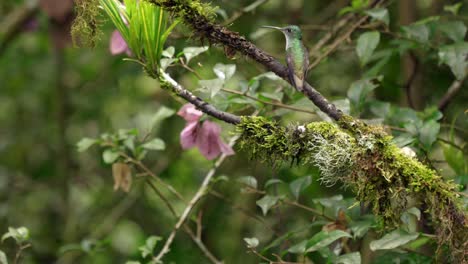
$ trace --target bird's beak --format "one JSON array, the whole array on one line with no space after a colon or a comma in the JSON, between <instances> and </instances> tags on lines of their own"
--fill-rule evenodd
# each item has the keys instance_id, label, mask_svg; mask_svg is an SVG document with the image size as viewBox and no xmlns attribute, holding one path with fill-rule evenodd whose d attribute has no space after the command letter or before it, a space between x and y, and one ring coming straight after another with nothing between
<instances>
[{"instance_id":1,"label":"bird's beak","mask_svg":"<svg viewBox=\"0 0 468 264\"><path fill-rule=\"evenodd\" d=\"M283 31L283 28L279 27L271 26L262 26L262 28L267 28L274 29L278 30Z\"/></svg>"}]
</instances>

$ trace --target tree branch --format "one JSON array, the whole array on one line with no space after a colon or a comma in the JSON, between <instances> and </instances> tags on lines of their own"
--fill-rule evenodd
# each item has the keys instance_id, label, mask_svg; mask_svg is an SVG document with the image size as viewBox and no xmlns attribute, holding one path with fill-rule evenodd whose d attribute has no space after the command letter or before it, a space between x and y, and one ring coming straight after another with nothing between
<instances>
[{"instance_id":1,"label":"tree branch","mask_svg":"<svg viewBox=\"0 0 468 264\"><path fill-rule=\"evenodd\" d=\"M465 78L461 80L456 80L452 83L447 91L439 102L438 105L438 109L443 112L454 97L457 94L466 78Z\"/></svg>"},{"instance_id":2,"label":"tree branch","mask_svg":"<svg viewBox=\"0 0 468 264\"><path fill-rule=\"evenodd\" d=\"M193 209L203 196L205 196L207 193L208 186L215 173L219 166L220 166L227 156L223 153L220 158L216 161L213 167L207 174L198 190L190 201L188 205L187 205L179 219L158 255L152 259L158 264L164 256L166 254L170 251L170 247L174 239L177 232L182 226L188 218ZM236 136L231 139L230 143L231 147L237 139L238 136Z\"/></svg>"},{"instance_id":3,"label":"tree branch","mask_svg":"<svg viewBox=\"0 0 468 264\"><path fill-rule=\"evenodd\" d=\"M205 113L225 122L233 124L240 124L240 117L236 115L216 109L214 106L206 102L189 91L185 89L179 84L168 74L162 70L160 70L160 76L164 82L168 84L170 89L178 96L183 98L194 105L199 109Z\"/></svg>"},{"instance_id":4,"label":"tree branch","mask_svg":"<svg viewBox=\"0 0 468 264\"><path fill-rule=\"evenodd\" d=\"M191 7L190 2L183 2L172 0L149 0L149 1L182 18L201 38L206 38L212 43L219 43L233 50L238 51L256 61L289 83L288 71L287 67L282 64L273 57L250 42L236 32L231 31L225 27L211 23L208 19L196 9ZM334 120L339 120L343 114L335 105L331 103L314 88L310 84L305 83L303 92L321 111L325 113ZM228 121L221 119L231 123L236 124L240 121L235 118Z\"/></svg>"}]
</instances>

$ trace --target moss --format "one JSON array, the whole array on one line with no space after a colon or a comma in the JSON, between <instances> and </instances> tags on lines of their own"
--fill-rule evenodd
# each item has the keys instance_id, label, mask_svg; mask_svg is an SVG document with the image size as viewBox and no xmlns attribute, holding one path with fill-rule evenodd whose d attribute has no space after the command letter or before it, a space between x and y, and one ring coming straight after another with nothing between
<instances>
[{"instance_id":1,"label":"moss","mask_svg":"<svg viewBox=\"0 0 468 264\"><path fill-rule=\"evenodd\" d=\"M347 116L343 116L339 123L340 127L324 122L314 122L302 127L298 126L285 128L274 122L261 117L243 117L241 122L237 127L237 131L241 134L240 141L241 148L248 149L253 157L265 161L297 161L297 163L315 165L321 170L321 182L330 185L340 181L355 192L358 200L369 205L375 215L380 216L381 226L388 228L395 228L399 226L402 212L407 209L407 203L409 199L420 201L422 208L426 208L436 230L439 246L447 245L455 262L464 262L468 252L468 243L464 243L468 235L468 226L466 214L459 203L457 192L457 185L445 181L433 170L427 167L416 160L402 153L400 149L392 143L392 137L386 134L381 127L371 126Z\"/></svg>"},{"instance_id":2,"label":"moss","mask_svg":"<svg viewBox=\"0 0 468 264\"><path fill-rule=\"evenodd\" d=\"M98 0L75 0L75 6L76 18L75 18L71 29L71 33L74 45L81 46L90 47L94 47L99 40L101 35L100 26L102 23L99 19L100 12L98 7L99 3Z\"/></svg>"},{"instance_id":3,"label":"moss","mask_svg":"<svg viewBox=\"0 0 468 264\"><path fill-rule=\"evenodd\" d=\"M217 7L213 7L207 3L203 3L197 0L146 0L149 2L157 5L163 7L167 11L174 13L177 13L177 15L184 18L184 20L190 24L194 21L202 19L208 21L213 21L216 16L216 11Z\"/></svg>"}]
</instances>

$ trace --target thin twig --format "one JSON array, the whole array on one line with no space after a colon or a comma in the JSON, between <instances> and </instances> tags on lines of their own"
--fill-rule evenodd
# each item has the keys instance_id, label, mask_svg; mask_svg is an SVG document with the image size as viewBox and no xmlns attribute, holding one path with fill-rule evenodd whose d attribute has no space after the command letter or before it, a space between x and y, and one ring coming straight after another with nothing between
<instances>
[{"instance_id":1,"label":"thin twig","mask_svg":"<svg viewBox=\"0 0 468 264\"><path fill-rule=\"evenodd\" d=\"M261 5L267 2L269 0L256 0L256 1L247 6L242 8L239 10L234 12L234 14L223 23L224 26L228 26L229 25L240 17L244 14L247 13L252 12Z\"/></svg>"},{"instance_id":2,"label":"thin twig","mask_svg":"<svg viewBox=\"0 0 468 264\"><path fill-rule=\"evenodd\" d=\"M26 3L14 10L3 19L0 25L0 55L5 51L9 43L17 36L21 33L21 27L30 19L35 15L38 9L38 1L26 1Z\"/></svg>"},{"instance_id":3,"label":"thin twig","mask_svg":"<svg viewBox=\"0 0 468 264\"><path fill-rule=\"evenodd\" d=\"M309 114L316 115L316 112L288 105L278 102L270 102L257 98L246 93L245 93L238 91L225 88L220 89L225 92L242 96L254 100L263 104L275 106L281 108L292 110L298 112L308 113Z\"/></svg>"},{"instance_id":4,"label":"thin twig","mask_svg":"<svg viewBox=\"0 0 468 264\"><path fill-rule=\"evenodd\" d=\"M148 175L149 175L155 179L161 184L163 185L183 202L186 202L182 195L171 185L163 180L154 173L141 162L142 161L137 160L123 152L118 153L123 157L127 159L128 161L129 162L135 165Z\"/></svg>"},{"instance_id":5,"label":"thin twig","mask_svg":"<svg viewBox=\"0 0 468 264\"><path fill-rule=\"evenodd\" d=\"M226 112L218 110L212 105L206 102L189 91L184 88L178 83L168 74L162 70L160 72L161 77L170 85L170 87L175 94L183 98L194 105L199 109L205 113L225 122L233 124L239 124L241 120L239 116Z\"/></svg>"},{"instance_id":6,"label":"thin twig","mask_svg":"<svg viewBox=\"0 0 468 264\"><path fill-rule=\"evenodd\" d=\"M295 201L285 200L283 200L284 203L290 205L303 209L312 213L316 215L324 218L327 220L334 222L336 220L332 218L315 209L299 203Z\"/></svg>"},{"instance_id":7,"label":"thin twig","mask_svg":"<svg viewBox=\"0 0 468 264\"><path fill-rule=\"evenodd\" d=\"M291 83L288 73L288 68L273 57L257 47L236 32L234 32L220 25L211 23L205 16L184 2L172 0L163 1L153 0L149 1L182 18L188 26L192 27L196 34L201 37L210 40L211 43L219 43L230 49L240 52L256 61L288 82ZM309 99L322 111L334 120L339 120L343 114L335 105L331 103L310 84L306 83L303 90L304 95ZM177 93L181 90L177 88L175 90L178 95L191 102L194 101L200 104L207 104L199 101L190 93ZM217 118L233 124L237 124L241 120L229 113L231 116L227 118L224 116L213 116ZM210 111L214 114L217 113Z\"/></svg>"},{"instance_id":8,"label":"thin twig","mask_svg":"<svg viewBox=\"0 0 468 264\"><path fill-rule=\"evenodd\" d=\"M315 67L325 58L329 55L335 50L336 50L341 43L348 39L353 32L369 18L366 16L364 16L351 26L350 26L348 30L339 37L331 44L330 45L327 50L318 56L314 61L308 68L309 70Z\"/></svg>"},{"instance_id":9,"label":"thin twig","mask_svg":"<svg viewBox=\"0 0 468 264\"><path fill-rule=\"evenodd\" d=\"M170 251L170 247L174 239L177 232L180 228L185 222L189 216L194 207L207 192L209 184L219 166L220 166L227 156L223 153L220 158L217 160L212 168L207 174L198 190L192 198L189 203L186 207L183 212L173 229L160 252L153 259L156 263L160 262L164 256L166 254ZM230 140L230 145L234 144L238 137L236 136Z\"/></svg>"},{"instance_id":10,"label":"thin twig","mask_svg":"<svg viewBox=\"0 0 468 264\"><path fill-rule=\"evenodd\" d=\"M466 78L464 78L460 80L454 80L447 91L439 102L438 105L438 109L443 112L458 92L462 86L463 83Z\"/></svg>"}]
</instances>

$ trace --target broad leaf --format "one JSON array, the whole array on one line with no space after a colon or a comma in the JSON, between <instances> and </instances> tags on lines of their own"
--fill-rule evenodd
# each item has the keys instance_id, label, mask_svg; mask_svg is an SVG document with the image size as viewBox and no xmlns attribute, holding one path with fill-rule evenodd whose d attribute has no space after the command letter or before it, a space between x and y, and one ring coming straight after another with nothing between
<instances>
[{"instance_id":1,"label":"broad leaf","mask_svg":"<svg viewBox=\"0 0 468 264\"><path fill-rule=\"evenodd\" d=\"M205 80L201 80L199 81L200 89L201 90L204 92L210 93L209 94L212 99L222 88L224 84L224 81L221 79L216 78L218 79Z\"/></svg>"},{"instance_id":2,"label":"broad leaf","mask_svg":"<svg viewBox=\"0 0 468 264\"><path fill-rule=\"evenodd\" d=\"M389 249L393 249L406 244L407 243L416 239L420 235L417 233L409 233L405 231L399 229L390 233L385 235L385 236L378 240L375 240L370 243L370 248L372 251Z\"/></svg>"},{"instance_id":3,"label":"broad leaf","mask_svg":"<svg viewBox=\"0 0 468 264\"><path fill-rule=\"evenodd\" d=\"M169 47L162 51L162 55L163 57L172 58L174 56L175 52L175 48L172 46Z\"/></svg>"},{"instance_id":4,"label":"broad leaf","mask_svg":"<svg viewBox=\"0 0 468 264\"><path fill-rule=\"evenodd\" d=\"M346 237L351 238L351 236L349 233L339 230L334 230L330 232L325 231L321 231L313 236L307 243L306 248L306 252L311 252L316 251L320 249L329 245L335 241L341 238Z\"/></svg>"},{"instance_id":5,"label":"broad leaf","mask_svg":"<svg viewBox=\"0 0 468 264\"><path fill-rule=\"evenodd\" d=\"M334 262L336 264L361 264L361 256L359 252L352 252L354 253L350 253L339 256Z\"/></svg>"},{"instance_id":6,"label":"broad leaf","mask_svg":"<svg viewBox=\"0 0 468 264\"><path fill-rule=\"evenodd\" d=\"M373 9L372 9L365 11L365 14L370 16L371 17L375 20L378 20L383 22L388 26L390 21L388 9L384 8L375 8Z\"/></svg>"},{"instance_id":7,"label":"broad leaf","mask_svg":"<svg viewBox=\"0 0 468 264\"><path fill-rule=\"evenodd\" d=\"M266 215L270 208L275 205L278 201L279 197L275 196L266 195L259 200L257 200L256 204L261 208L263 215Z\"/></svg>"},{"instance_id":8,"label":"broad leaf","mask_svg":"<svg viewBox=\"0 0 468 264\"><path fill-rule=\"evenodd\" d=\"M458 80L463 80L467 73L468 63L466 59L468 55L468 42L461 42L463 43L452 44L454 45L445 46L440 48L438 53L439 57L439 62L448 65Z\"/></svg>"},{"instance_id":9,"label":"broad leaf","mask_svg":"<svg viewBox=\"0 0 468 264\"><path fill-rule=\"evenodd\" d=\"M9 227L8 230L8 232L3 235L1 239L2 243L5 239L12 238L18 243L16 244L20 244L28 240L29 238L29 230L25 227L21 227L17 228Z\"/></svg>"},{"instance_id":10,"label":"broad leaf","mask_svg":"<svg viewBox=\"0 0 468 264\"><path fill-rule=\"evenodd\" d=\"M214 66L213 70L217 77L222 80L225 81L229 80L234 74L236 70L236 65L234 64L226 64L218 63Z\"/></svg>"},{"instance_id":11,"label":"broad leaf","mask_svg":"<svg viewBox=\"0 0 468 264\"><path fill-rule=\"evenodd\" d=\"M98 142L98 140L90 138L82 138L77 144L77 148L79 152L83 152L85 151L93 145Z\"/></svg>"},{"instance_id":12,"label":"broad leaf","mask_svg":"<svg viewBox=\"0 0 468 264\"><path fill-rule=\"evenodd\" d=\"M259 244L259 240L257 238L253 237L251 238L244 238L244 240L246 243L248 248L256 248Z\"/></svg>"},{"instance_id":13,"label":"broad leaf","mask_svg":"<svg viewBox=\"0 0 468 264\"><path fill-rule=\"evenodd\" d=\"M119 156L119 153L111 149L105 149L102 155L103 159L106 164L111 164L115 162Z\"/></svg>"},{"instance_id":14,"label":"broad leaf","mask_svg":"<svg viewBox=\"0 0 468 264\"><path fill-rule=\"evenodd\" d=\"M143 144L142 147L148 150L163 150L165 149L165 145L164 141L158 138L155 138Z\"/></svg>"},{"instance_id":15,"label":"broad leaf","mask_svg":"<svg viewBox=\"0 0 468 264\"><path fill-rule=\"evenodd\" d=\"M423 146L426 150L430 149L432 145L437 139L440 129L440 125L441 124L436 121L432 120L429 121L424 123L420 130L419 131L419 140Z\"/></svg>"},{"instance_id":16,"label":"broad leaf","mask_svg":"<svg viewBox=\"0 0 468 264\"><path fill-rule=\"evenodd\" d=\"M347 93L347 95L351 103L352 109L353 109L352 113L356 114L361 112L364 104L369 93L377 87L379 86L373 82L372 79L362 79L364 80L359 80L351 84L351 86Z\"/></svg>"},{"instance_id":17,"label":"broad leaf","mask_svg":"<svg viewBox=\"0 0 468 264\"><path fill-rule=\"evenodd\" d=\"M373 53L377 47L380 41L380 33L377 31L371 31L373 32L368 32L361 34L357 41L356 51L359 58L362 66L366 65L370 59Z\"/></svg>"},{"instance_id":18,"label":"broad leaf","mask_svg":"<svg viewBox=\"0 0 468 264\"><path fill-rule=\"evenodd\" d=\"M5 253L1 250L0 251L0 264L8 264L8 261Z\"/></svg>"},{"instance_id":19,"label":"broad leaf","mask_svg":"<svg viewBox=\"0 0 468 264\"><path fill-rule=\"evenodd\" d=\"M463 4L464 3L460 2L452 5L445 5L444 7L444 11L452 13L453 15L457 15L459 11Z\"/></svg>"},{"instance_id":20,"label":"broad leaf","mask_svg":"<svg viewBox=\"0 0 468 264\"><path fill-rule=\"evenodd\" d=\"M295 180L289 184L290 188L290 189L295 198L298 199L301 192L307 188L312 182L312 177L310 176L306 176Z\"/></svg>"},{"instance_id":21,"label":"broad leaf","mask_svg":"<svg viewBox=\"0 0 468 264\"><path fill-rule=\"evenodd\" d=\"M202 47L187 47L183 49L183 53L186 59L186 63L188 64L189 63L191 59L208 50L208 46L204 46Z\"/></svg>"},{"instance_id":22,"label":"broad leaf","mask_svg":"<svg viewBox=\"0 0 468 264\"><path fill-rule=\"evenodd\" d=\"M139 246L139 251L140 251L143 258L145 258L148 256L152 255L156 245L158 241L159 241L163 238L156 236L152 236L148 237L144 245L140 247Z\"/></svg>"},{"instance_id":23,"label":"broad leaf","mask_svg":"<svg viewBox=\"0 0 468 264\"><path fill-rule=\"evenodd\" d=\"M464 39L467 31L467 28L463 22L459 21L448 21L438 25L438 29L442 31L446 36L455 42L463 42Z\"/></svg>"},{"instance_id":24,"label":"broad leaf","mask_svg":"<svg viewBox=\"0 0 468 264\"><path fill-rule=\"evenodd\" d=\"M237 179L237 181L254 189L257 189L258 186L256 178L255 178L251 176L244 176Z\"/></svg>"},{"instance_id":25,"label":"broad leaf","mask_svg":"<svg viewBox=\"0 0 468 264\"><path fill-rule=\"evenodd\" d=\"M288 252L295 254L301 254L305 253L306 249L307 242L309 242L306 240L304 240L300 242L299 243L294 245L288 249Z\"/></svg>"},{"instance_id":26,"label":"broad leaf","mask_svg":"<svg viewBox=\"0 0 468 264\"><path fill-rule=\"evenodd\" d=\"M415 40L423 44L427 44L429 42L429 38L431 34L429 26L427 24L419 23L415 23L410 25L402 27L403 30L406 36L407 37L411 39Z\"/></svg>"},{"instance_id":27,"label":"broad leaf","mask_svg":"<svg viewBox=\"0 0 468 264\"><path fill-rule=\"evenodd\" d=\"M270 186L272 185L284 183L285 182L279 179L269 179L264 185L264 187L265 189Z\"/></svg>"}]
</instances>

